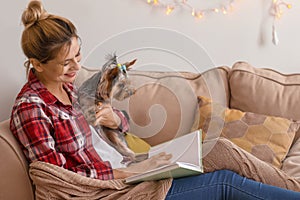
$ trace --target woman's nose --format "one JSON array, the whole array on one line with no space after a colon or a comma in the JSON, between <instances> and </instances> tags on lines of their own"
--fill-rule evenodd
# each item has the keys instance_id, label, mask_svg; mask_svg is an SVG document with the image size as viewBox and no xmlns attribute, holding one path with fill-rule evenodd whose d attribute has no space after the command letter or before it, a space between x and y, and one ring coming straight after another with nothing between
<instances>
[{"instance_id":1,"label":"woman's nose","mask_svg":"<svg viewBox=\"0 0 300 200\"><path fill-rule=\"evenodd\" d=\"M72 58L72 68L76 69L80 69L81 68L80 59L78 62L75 57L73 60Z\"/></svg>"}]
</instances>

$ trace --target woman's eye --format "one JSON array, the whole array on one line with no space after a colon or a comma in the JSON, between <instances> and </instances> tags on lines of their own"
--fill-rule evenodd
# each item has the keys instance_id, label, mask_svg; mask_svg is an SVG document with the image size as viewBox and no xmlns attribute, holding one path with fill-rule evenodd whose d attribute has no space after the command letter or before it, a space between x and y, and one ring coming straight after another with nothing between
<instances>
[{"instance_id":1,"label":"woman's eye","mask_svg":"<svg viewBox=\"0 0 300 200\"><path fill-rule=\"evenodd\" d=\"M68 62L64 63L64 66L68 66L70 63L71 62Z\"/></svg>"},{"instance_id":2,"label":"woman's eye","mask_svg":"<svg viewBox=\"0 0 300 200\"><path fill-rule=\"evenodd\" d=\"M79 51L78 53L75 57L77 62L79 63L81 60L81 53Z\"/></svg>"}]
</instances>

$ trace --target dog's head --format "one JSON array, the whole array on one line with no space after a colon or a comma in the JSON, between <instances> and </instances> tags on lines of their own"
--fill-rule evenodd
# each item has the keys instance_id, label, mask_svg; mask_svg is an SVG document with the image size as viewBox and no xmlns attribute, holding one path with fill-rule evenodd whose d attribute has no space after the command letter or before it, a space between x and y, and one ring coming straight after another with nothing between
<instances>
[{"instance_id":1,"label":"dog's head","mask_svg":"<svg viewBox=\"0 0 300 200\"><path fill-rule=\"evenodd\" d=\"M136 61L136 59L133 60L122 64L117 62L117 56L114 54L108 56L108 60L104 65L101 72L102 74L100 79L98 85L96 93L96 98L100 101L106 101L110 99L110 98L114 98L120 101L125 99L134 94L135 93L135 89L131 84L127 74L131 67Z\"/></svg>"}]
</instances>

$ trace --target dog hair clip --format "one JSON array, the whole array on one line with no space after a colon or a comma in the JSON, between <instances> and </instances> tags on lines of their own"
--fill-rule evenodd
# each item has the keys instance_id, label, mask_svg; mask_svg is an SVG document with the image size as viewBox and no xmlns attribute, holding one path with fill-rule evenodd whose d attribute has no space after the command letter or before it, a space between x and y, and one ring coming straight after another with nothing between
<instances>
[{"instance_id":1,"label":"dog hair clip","mask_svg":"<svg viewBox=\"0 0 300 200\"><path fill-rule=\"evenodd\" d=\"M119 63L117 65L120 70L124 73L126 74L127 73L126 69L126 65L123 64L123 65Z\"/></svg>"}]
</instances>

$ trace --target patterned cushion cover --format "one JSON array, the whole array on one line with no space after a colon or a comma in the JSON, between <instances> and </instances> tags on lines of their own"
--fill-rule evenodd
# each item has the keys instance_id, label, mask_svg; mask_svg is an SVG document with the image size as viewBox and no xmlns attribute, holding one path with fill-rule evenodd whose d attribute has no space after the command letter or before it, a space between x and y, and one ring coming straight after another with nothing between
<instances>
[{"instance_id":1,"label":"patterned cushion cover","mask_svg":"<svg viewBox=\"0 0 300 200\"><path fill-rule=\"evenodd\" d=\"M230 109L217 103L214 103L211 99L201 96L198 97L199 107L199 128L203 129L204 139L208 139L220 136L227 138L242 148L264 161L270 163L279 168L280 168L285 157L293 141L295 134L299 127L300 123L284 118L277 117L241 111L236 109Z\"/></svg>"}]
</instances>

